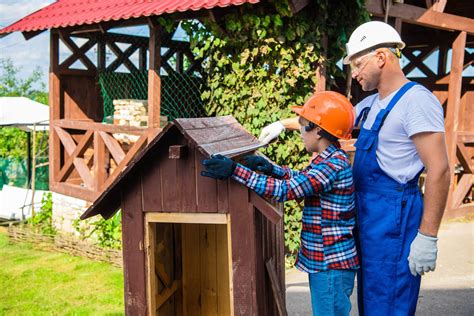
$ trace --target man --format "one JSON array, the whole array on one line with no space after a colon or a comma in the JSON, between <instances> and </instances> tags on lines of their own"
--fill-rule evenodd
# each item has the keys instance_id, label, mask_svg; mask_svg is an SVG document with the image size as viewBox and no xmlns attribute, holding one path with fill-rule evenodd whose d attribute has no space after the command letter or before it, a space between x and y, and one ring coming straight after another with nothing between
<instances>
[{"instance_id":1,"label":"man","mask_svg":"<svg viewBox=\"0 0 474 316\"><path fill-rule=\"evenodd\" d=\"M354 174L361 267L358 279L359 313L363 315L411 315L415 314L422 273L435 270L437 254L437 235L447 199L450 175L444 133L443 112L438 100L427 89L408 80L403 73L399 63L400 51L405 46L396 30L386 23L371 21L361 25L352 34L347 45L347 55L344 59L344 64L351 64L352 78L358 81L364 91L375 90L379 92L364 99L355 107L356 125L361 124L361 131L355 146ZM295 123L294 118L270 124L262 130L261 140L267 141L274 138L286 128L293 128ZM426 169L425 193L422 201L417 182L422 169Z\"/></svg>"}]
</instances>

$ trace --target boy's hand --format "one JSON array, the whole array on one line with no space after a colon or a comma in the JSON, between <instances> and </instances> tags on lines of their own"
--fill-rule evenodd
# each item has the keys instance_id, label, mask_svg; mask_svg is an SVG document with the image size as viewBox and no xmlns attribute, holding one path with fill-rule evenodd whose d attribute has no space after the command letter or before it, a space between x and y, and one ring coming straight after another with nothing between
<instances>
[{"instance_id":1,"label":"boy's hand","mask_svg":"<svg viewBox=\"0 0 474 316\"><path fill-rule=\"evenodd\" d=\"M202 171L200 175L221 180L225 180L230 177L233 173L236 167L236 163L232 160L224 156L221 155L211 156L211 159L203 159L202 164L206 169L206 171Z\"/></svg>"},{"instance_id":2,"label":"boy's hand","mask_svg":"<svg viewBox=\"0 0 474 316\"><path fill-rule=\"evenodd\" d=\"M271 175L273 170L273 165L269 161L264 158L260 156L254 155L248 155L243 158L242 163L245 166L249 168L254 171L260 171L267 175Z\"/></svg>"}]
</instances>

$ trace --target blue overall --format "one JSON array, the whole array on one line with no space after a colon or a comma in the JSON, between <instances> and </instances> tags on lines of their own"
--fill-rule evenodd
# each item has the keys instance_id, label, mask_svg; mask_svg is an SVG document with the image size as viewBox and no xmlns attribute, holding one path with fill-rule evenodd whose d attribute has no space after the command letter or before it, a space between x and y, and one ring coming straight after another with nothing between
<instances>
[{"instance_id":1,"label":"blue overall","mask_svg":"<svg viewBox=\"0 0 474 316\"><path fill-rule=\"evenodd\" d=\"M357 241L361 264L361 268L358 274L358 306L360 315L414 315L420 287L421 276L413 277L409 270L408 257L411 243L414 239L420 224L423 210L423 202L418 186L418 179L421 172L406 184L401 184L382 171L377 161L376 155L379 133L385 119L398 101L415 83L409 82L402 87L391 100L386 109L380 110L371 129L364 129L363 125L367 112L371 108L364 109L357 119L356 126L362 117L361 131L355 144L356 150L353 170L356 191L357 231Z\"/></svg>"}]
</instances>

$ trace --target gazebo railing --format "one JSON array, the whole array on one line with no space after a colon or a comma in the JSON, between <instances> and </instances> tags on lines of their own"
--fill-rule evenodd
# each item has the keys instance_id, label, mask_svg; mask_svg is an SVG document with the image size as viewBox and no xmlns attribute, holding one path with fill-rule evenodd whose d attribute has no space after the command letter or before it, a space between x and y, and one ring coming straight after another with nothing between
<instances>
[{"instance_id":1,"label":"gazebo railing","mask_svg":"<svg viewBox=\"0 0 474 316\"><path fill-rule=\"evenodd\" d=\"M52 120L50 132L53 140L59 140L57 148L52 151L50 174L50 187L53 191L93 202L107 186L108 187L139 151L146 146L150 129L137 127L119 126L88 121L70 120ZM120 142L118 135L132 140L128 143Z\"/></svg>"}]
</instances>

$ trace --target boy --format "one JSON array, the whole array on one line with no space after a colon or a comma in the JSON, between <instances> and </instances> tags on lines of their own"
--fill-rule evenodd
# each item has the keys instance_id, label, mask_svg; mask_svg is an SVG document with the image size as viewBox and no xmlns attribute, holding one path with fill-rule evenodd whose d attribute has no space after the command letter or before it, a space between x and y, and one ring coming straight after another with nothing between
<instances>
[{"instance_id":1,"label":"boy","mask_svg":"<svg viewBox=\"0 0 474 316\"><path fill-rule=\"evenodd\" d=\"M354 200L354 190L350 163L346 153L339 147L338 138L350 139L354 121L352 105L345 97L337 93L327 91L314 94L303 106L291 108L299 115L300 130L307 151L320 153L312 160L310 165L301 171L297 171L274 165L261 156L248 156L244 158L244 165L238 164L223 156L216 156L202 161L207 170L201 175L221 179L225 179L231 176L235 180L254 190L257 194L283 202L289 200L304 198L303 221L301 236L301 244L296 263L298 269L309 274L309 278L313 315L349 315L351 307L350 298L353 289L356 270L359 266L359 262L352 233L355 223ZM264 176L253 171L265 172Z\"/></svg>"}]
</instances>

